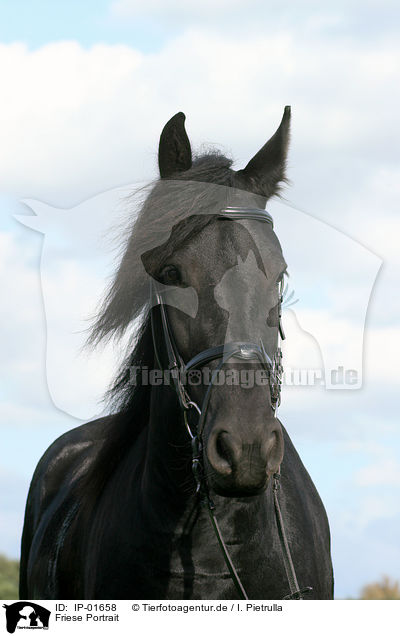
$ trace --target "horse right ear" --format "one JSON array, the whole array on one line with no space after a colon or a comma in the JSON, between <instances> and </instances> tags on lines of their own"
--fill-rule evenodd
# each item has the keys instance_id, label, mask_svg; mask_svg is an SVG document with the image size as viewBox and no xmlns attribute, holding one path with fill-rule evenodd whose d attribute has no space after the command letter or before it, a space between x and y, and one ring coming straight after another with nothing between
<instances>
[{"instance_id":1,"label":"horse right ear","mask_svg":"<svg viewBox=\"0 0 400 636\"><path fill-rule=\"evenodd\" d=\"M286 180L285 176L286 160L289 140L291 112L290 106L285 106L284 113L280 125L275 133L269 140L250 161L245 168L236 172L237 175L246 189L268 198L276 194L279 190L279 182Z\"/></svg>"},{"instance_id":2,"label":"horse right ear","mask_svg":"<svg viewBox=\"0 0 400 636\"><path fill-rule=\"evenodd\" d=\"M190 142L185 129L184 123L186 118L183 112L179 112L170 119L164 127L160 137L158 156L159 168L161 178L169 177L176 173L182 172L188 170L192 164L192 155Z\"/></svg>"}]
</instances>

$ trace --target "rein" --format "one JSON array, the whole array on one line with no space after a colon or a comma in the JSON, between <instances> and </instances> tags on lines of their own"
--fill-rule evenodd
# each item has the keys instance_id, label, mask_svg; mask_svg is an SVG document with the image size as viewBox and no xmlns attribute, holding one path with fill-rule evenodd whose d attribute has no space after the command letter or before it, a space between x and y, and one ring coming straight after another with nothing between
<instances>
[{"instance_id":1,"label":"rein","mask_svg":"<svg viewBox=\"0 0 400 636\"><path fill-rule=\"evenodd\" d=\"M269 374L269 383L271 398L271 404L275 414L280 402L283 369L282 364L282 353L279 345L272 359L266 353L261 338L259 344L246 342L232 342L207 349L197 354L186 365L180 355L170 328L162 295L153 280L150 278L150 289L151 301L155 297L160 309L162 328L168 361L168 369L171 373L187 431L191 439L192 453L192 469L200 502L208 511L212 526L227 567L240 599L248 600L248 597L230 556L215 515L215 505L210 496L207 483L204 474L202 454L203 449L202 436L205 424L208 406L214 381L224 364L233 358L245 360L257 360ZM291 593L283 599L304 599L303 594L312 590L311 587L299 588L295 570L286 533L278 495L280 488L280 470L273 475L273 492L275 516L286 575ZM221 360L213 372L200 408L189 396L182 378L189 371L215 360ZM273 227L273 218L265 209L236 207L227 207L218 214L218 219L243 220L256 220L269 223ZM188 421L187 414L190 409L195 409L199 416L195 435L192 431ZM153 312L151 307L150 313L153 344L157 365L162 369L156 345ZM281 309L283 286L281 286L279 308L279 333L281 340L285 338L281 322Z\"/></svg>"}]
</instances>

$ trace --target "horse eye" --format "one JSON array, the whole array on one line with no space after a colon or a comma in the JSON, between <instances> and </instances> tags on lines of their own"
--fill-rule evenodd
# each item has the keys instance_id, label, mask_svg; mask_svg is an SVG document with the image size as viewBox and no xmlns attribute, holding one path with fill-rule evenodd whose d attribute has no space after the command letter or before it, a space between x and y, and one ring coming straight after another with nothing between
<instances>
[{"instance_id":1,"label":"horse eye","mask_svg":"<svg viewBox=\"0 0 400 636\"><path fill-rule=\"evenodd\" d=\"M181 276L179 270L174 266L168 265L162 269L160 274L160 278L163 283L167 285L178 284L181 282Z\"/></svg>"}]
</instances>

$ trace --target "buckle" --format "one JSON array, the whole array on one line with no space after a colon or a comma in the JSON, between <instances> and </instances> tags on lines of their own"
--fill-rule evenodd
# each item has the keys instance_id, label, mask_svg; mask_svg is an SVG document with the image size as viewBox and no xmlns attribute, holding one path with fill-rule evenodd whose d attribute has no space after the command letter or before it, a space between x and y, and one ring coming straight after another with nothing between
<instances>
[{"instance_id":1,"label":"buckle","mask_svg":"<svg viewBox=\"0 0 400 636\"><path fill-rule=\"evenodd\" d=\"M314 589L310 586L306 586L305 588L299 589L292 593L284 597L283 596L283 600L304 600L302 595L305 593L309 593Z\"/></svg>"}]
</instances>

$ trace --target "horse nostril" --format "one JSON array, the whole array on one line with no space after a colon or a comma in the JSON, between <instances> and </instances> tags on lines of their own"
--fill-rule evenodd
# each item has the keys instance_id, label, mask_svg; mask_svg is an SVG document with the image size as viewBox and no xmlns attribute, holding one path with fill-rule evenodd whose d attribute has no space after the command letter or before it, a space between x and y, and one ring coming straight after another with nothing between
<instances>
[{"instance_id":1,"label":"horse nostril","mask_svg":"<svg viewBox=\"0 0 400 636\"><path fill-rule=\"evenodd\" d=\"M240 454L240 445L236 443L234 438L230 433L223 431L215 431L210 437L207 449L208 460L215 471L223 475L228 475L232 473L232 468L238 462Z\"/></svg>"},{"instance_id":2,"label":"horse nostril","mask_svg":"<svg viewBox=\"0 0 400 636\"><path fill-rule=\"evenodd\" d=\"M217 436L216 445L216 451L219 456L223 459L229 462L229 446L228 446L226 438L227 438L228 434L224 432L222 432Z\"/></svg>"},{"instance_id":3,"label":"horse nostril","mask_svg":"<svg viewBox=\"0 0 400 636\"><path fill-rule=\"evenodd\" d=\"M275 472L278 470L283 458L284 446L283 440L283 436L282 432L280 428L274 428L270 433L266 444L264 448L265 457L267 461L267 466L269 474Z\"/></svg>"},{"instance_id":4,"label":"horse nostril","mask_svg":"<svg viewBox=\"0 0 400 636\"><path fill-rule=\"evenodd\" d=\"M265 458L267 460L274 449L278 442L278 434L276 430L273 430L269 435L264 446L263 451L263 455Z\"/></svg>"}]
</instances>

